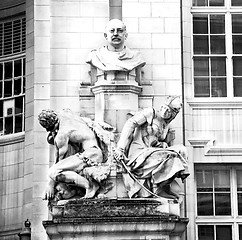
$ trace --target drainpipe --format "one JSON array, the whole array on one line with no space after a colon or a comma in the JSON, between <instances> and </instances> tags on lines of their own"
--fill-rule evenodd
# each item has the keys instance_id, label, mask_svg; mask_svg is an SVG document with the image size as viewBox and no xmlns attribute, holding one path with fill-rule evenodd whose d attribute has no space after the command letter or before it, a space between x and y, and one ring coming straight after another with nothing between
<instances>
[{"instance_id":1,"label":"drainpipe","mask_svg":"<svg viewBox=\"0 0 242 240\"><path fill-rule=\"evenodd\" d=\"M184 66L184 56L183 52L184 50L183 43L184 45L183 36L183 9L182 0L180 0L180 28L181 34L180 32L181 44L181 74L182 92L182 129L183 135L182 133L183 138L182 140L184 147L186 144L186 138L185 133L186 135L185 126L186 128L185 117L185 89ZM184 195L185 193L184 202L184 214L186 218L187 216L186 197L186 181L184 184ZM185 239L187 240L187 232L185 232Z\"/></svg>"}]
</instances>

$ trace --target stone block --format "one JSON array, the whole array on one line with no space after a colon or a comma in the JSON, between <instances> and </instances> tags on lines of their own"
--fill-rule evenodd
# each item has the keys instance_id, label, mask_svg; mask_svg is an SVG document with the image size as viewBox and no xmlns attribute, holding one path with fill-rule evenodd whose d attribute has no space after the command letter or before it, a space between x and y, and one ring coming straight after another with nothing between
<instances>
[{"instance_id":1,"label":"stone block","mask_svg":"<svg viewBox=\"0 0 242 240\"><path fill-rule=\"evenodd\" d=\"M180 49L165 49L164 52L165 52L164 56L165 54L165 60L164 58L165 62L164 63L168 65L172 64L175 65L181 65L181 53Z\"/></svg>"},{"instance_id":2,"label":"stone block","mask_svg":"<svg viewBox=\"0 0 242 240\"><path fill-rule=\"evenodd\" d=\"M180 27L181 29L180 23L180 19L178 18L166 18L164 19L165 23L165 26L164 24L165 29L165 33L180 33Z\"/></svg>"},{"instance_id":3,"label":"stone block","mask_svg":"<svg viewBox=\"0 0 242 240\"><path fill-rule=\"evenodd\" d=\"M165 28L164 23L164 19L162 18L140 18L139 21L139 32L154 33L163 33Z\"/></svg>"},{"instance_id":4,"label":"stone block","mask_svg":"<svg viewBox=\"0 0 242 240\"><path fill-rule=\"evenodd\" d=\"M123 21L125 23L127 30L128 33L138 33L139 31L139 20L138 18L130 17L125 18L124 16Z\"/></svg>"},{"instance_id":5,"label":"stone block","mask_svg":"<svg viewBox=\"0 0 242 240\"><path fill-rule=\"evenodd\" d=\"M51 32L54 33L63 33L67 32L67 18L65 17L52 17L51 20ZM43 26L44 28L45 30L45 26ZM43 25L43 22L42 23Z\"/></svg>"},{"instance_id":6,"label":"stone block","mask_svg":"<svg viewBox=\"0 0 242 240\"><path fill-rule=\"evenodd\" d=\"M180 65L153 65L153 79L165 79L163 80L172 79L180 79L181 77L181 69Z\"/></svg>"},{"instance_id":7,"label":"stone block","mask_svg":"<svg viewBox=\"0 0 242 240\"><path fill-rule=\"evenodd\" d=\"M136 49L145 48L151 48L152 46L152 35L148 33L140 33L134 34L136 33L130 33L127 39L127 46L128 46L132 49L138 48Z\"/></svg>"},{"instance_id":8,"label":"stone block","mask_svg":"<svg viewBox=\"0 0 242 240\"><path fill-rule=\"evenodd\" d=\"M145 60L147 65L154 64L163 64L165 63L165 59L166 55L165 54L165 50L163 49L142 49L142 55L144 59ZM143 68L145 73L147 73L146 68L147 70L147 66L146 66ZM151 77L147 77L150 79L151 79Z\"/></svg>"},{"instance_id":9,"label":"stone block","mask_svg":"<svg viewBox=\"0 0 242 240\"><path fill-rule=\"evenodd\" d=\"M97 4L98 3L92 2L81 2L80 5L80 15L84 17L94 17L92 16L99 17L107 17L109 15L109 11L108 2L101 2Z\"/></svg>"},{"instance_id":10,"label":"stone block","mask_svg":"<svg viewBox=\"0 0 242 240\"><path fill-rule=\"evenodd\" d=\"M34 59L35 64L35 68L46 68L50 67L50 53L48 52L42 52L40 53L36 53L35 56L35 61Z\"/></svg>"},{"instance_id":11,"label":"stone block","mask_svg":"<svg viewBox=\"0 0 242 240\"><path fill-rule=\"evenodd\" d=\"M93 32L93 18L67 18L67 32Z\"/></svg>"},{"instance_id":12,"label":"stone block","mask_svg":"<svg viewBox=\"0 0 242 240\"><path fill-rule=\"evenodd\" d=\"M81 43L81 48L84 48L95 49L106 44L106 41L103 34L97 33L81 33L80 37Z\"/></svg>"},{"instance_id":13,"label":"stone block","mask_svg":"<svg viewBox=\"0 0 242 240\"><path fill-rule=\"evenodd\" d=\"M62 97L67 95L67 91L66 87L67 83L66 81L52 81L50 91L50 95L51 97L56 96L62 96Z\"/></svg>"},{"instance_id":14,"label":"stone block","mask_svg":"<svg viewBox=\"0 0 242 240\"><path fill-rule=\"evenodd\" d=\"M180 35L178 34L152 34L152 47L155 48L160 48L179 49L181 48L180 37Z\"/></svg>"},{"instance_id":15,"label":"stone block","mask_svg":"<svg viewBox=\"0 0 242 240\"><path fill-rule=\"evenodd\" d=\"M51 12L52 16L65 16L76 17L80 16L80 12L79 7L80 6L79 2L75 2L61 1L52 1L52 10Z\"/></svg>"},{"instance_id":16,"label":"stone block","mask_svg":"<svg viewBox=\"0 0 242 240\"><path fill-rule=\"evenodd\" d=\"M36 84L34 89L35 93L35 99L49 99L50 97L50 84Z\"/></svg>"},{"instance_id":17,"label":"stone block","mask_svg":"<svg viewBox=\"0 0 242 240\"><path fill-rule=\"evenodd\" d=\"M107 23L109 20L109 18L107 17L96 17L94 18L93 19L93 30L94 32L98 32L101 33L102 36L105 30L105 27Z\"/></svg>"},{"instance_id":18,"label":"stone block","mask_svg":"<svg viewBox=\"0 0 242 240\"><path fill-rule=\"evenodd\" d=\"M35 37L35 51L38 52L50 52L50 37Z\"/></svg>"},{"instance_id":19,"label":"stone block","mask_svg":"<svg viewBox=\"0 0 242 240\"><path fill-rule=\"evenodd\" d=\"M53 64L66 64L67 62L67 49L51 49L50 54L50 63Z\"/></svg>"},{"instance_id":20,"label":"stone block","mask_svg":"<svg viewBox=\"0 0 242 240\"><path fill-rule=\"evenodd\" d=\"M180 4L179 2L171 3L172 2L166 3L159 3L153 2L152 4L151 2L151 7L152 17L162 17L160 18L169 17L175 17L180 16Z\"/></svg>"},{"instance_id":21,"label":"stone block","mask_svg":"<svg viewBox=\"0 0 242 240\"><path fill-rule=\"evenodd\" d=\"M122 9L123 7L123 16L124 18L129 17L140 17L138 18L146 17L150 17L151 9L151 4L149 3L145 3L127 2L123 2Z\"/></svg>"},{"instance_id":22,"label":"stone block","mask_svg":"<svg viewBox=\"0 0 242 240\"><path fill-rule=\"evenodd\" d=\"M34 76L35 78L34 77L35 83L38 83L40 84L45 83L49 83L50 81L50 68L48 67L46 68L41 68L41 69L39 68L35 69L35 73Z\"/></svg>"},{"instance_id":23,"label":"stone block","mask_svg":"<svg viewBox=\"0 0 242 240\"><path fill-rule=\"evenodd\" d=\"M49 20L50 18L50 7L48 6L35 6L34 12L35 14L35 20Z\"/></svg>"},{"instance_id":24,"label":"stone block","mask_svg":"<svg viewBox=\"0 0 242 240\"><path fill-rule=\"evenodd\" d=\"M43 20L41 21L35 21L35 26L34 24L35 30L35 36L42 37L49 37L50 35L50 21L48 20Z\"/></svg>"},{"instance_id":25,"label":"stone block","mask_svg":"<svg viewBox=\"0 0 242 240\"><path fill-rule=\"evenodd\" d=\"M81 48L81 41L82 41L80 33L53 33L51 41L51 48L60 48L58 49L65 48Z\"/></svg>"}]
</instances>

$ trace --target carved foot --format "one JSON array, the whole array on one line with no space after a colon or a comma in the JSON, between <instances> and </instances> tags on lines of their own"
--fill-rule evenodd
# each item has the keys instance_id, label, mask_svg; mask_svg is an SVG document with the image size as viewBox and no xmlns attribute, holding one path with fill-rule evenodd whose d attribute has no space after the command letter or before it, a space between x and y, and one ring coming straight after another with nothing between
<instances>
[{"instance_id":1,"label":"carved foot","mask_svg":"<svg viewBox=\"0 0 242 240\"><path fill-rule=\"evenodd\" d=\"M94 197L96 193L99 188L99 185L97 183L93 182L90 184L90 187L86 189L86 193L84 197L82 198L92 198Z\"/></svg>"}]
</instances>

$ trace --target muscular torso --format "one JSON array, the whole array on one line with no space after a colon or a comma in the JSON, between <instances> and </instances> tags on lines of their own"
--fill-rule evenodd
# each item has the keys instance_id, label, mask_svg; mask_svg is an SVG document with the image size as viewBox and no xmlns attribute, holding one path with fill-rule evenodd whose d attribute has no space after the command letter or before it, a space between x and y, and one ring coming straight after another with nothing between
<instances>
[{"instance_id":1,"label":"muscular torso","mask_svg":"<svg viewBox=\"0 0 242 240\"><path fill-rule=\"evenodd\" d=\"M95 134L94 133L88 126L80 117L62 116L61 118L60 116L59 128L58 132L55 138L55 143L57 150L57 157L60 161L63 158L68 149L68 143L73 143L79 146L79 151L84 151L89 148L94 147L98 147L98 145Z\"/></svg>"}]
</instances>

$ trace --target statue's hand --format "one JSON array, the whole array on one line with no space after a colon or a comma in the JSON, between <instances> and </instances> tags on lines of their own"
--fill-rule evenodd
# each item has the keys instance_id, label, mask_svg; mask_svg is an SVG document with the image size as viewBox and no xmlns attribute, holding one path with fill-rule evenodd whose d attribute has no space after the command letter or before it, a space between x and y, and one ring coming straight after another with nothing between
<instances>
[{"instance_id":1,"label":"statue's hand","mask_svg":"<svg viewBox=\"0 0 242 240\"><path fill-rule=\"evenodd\" d=\"M49 183L45 191L44 195L43 200L50 200L54 199L55 194L55 190L53 184Z\"/></svg>"},{"instance_id":2,"label":"statue's hand","mask_svg":"<svg viewBox=\"0 0 242 240\"><path fill-rule=\"evenodd\" d=\"M115 159L115 160L120 161L121 160L125 160L126 156L125 158L124 150L120 148L117 148L113 149L113 155Z\"/></svg>"}]
</instances>

